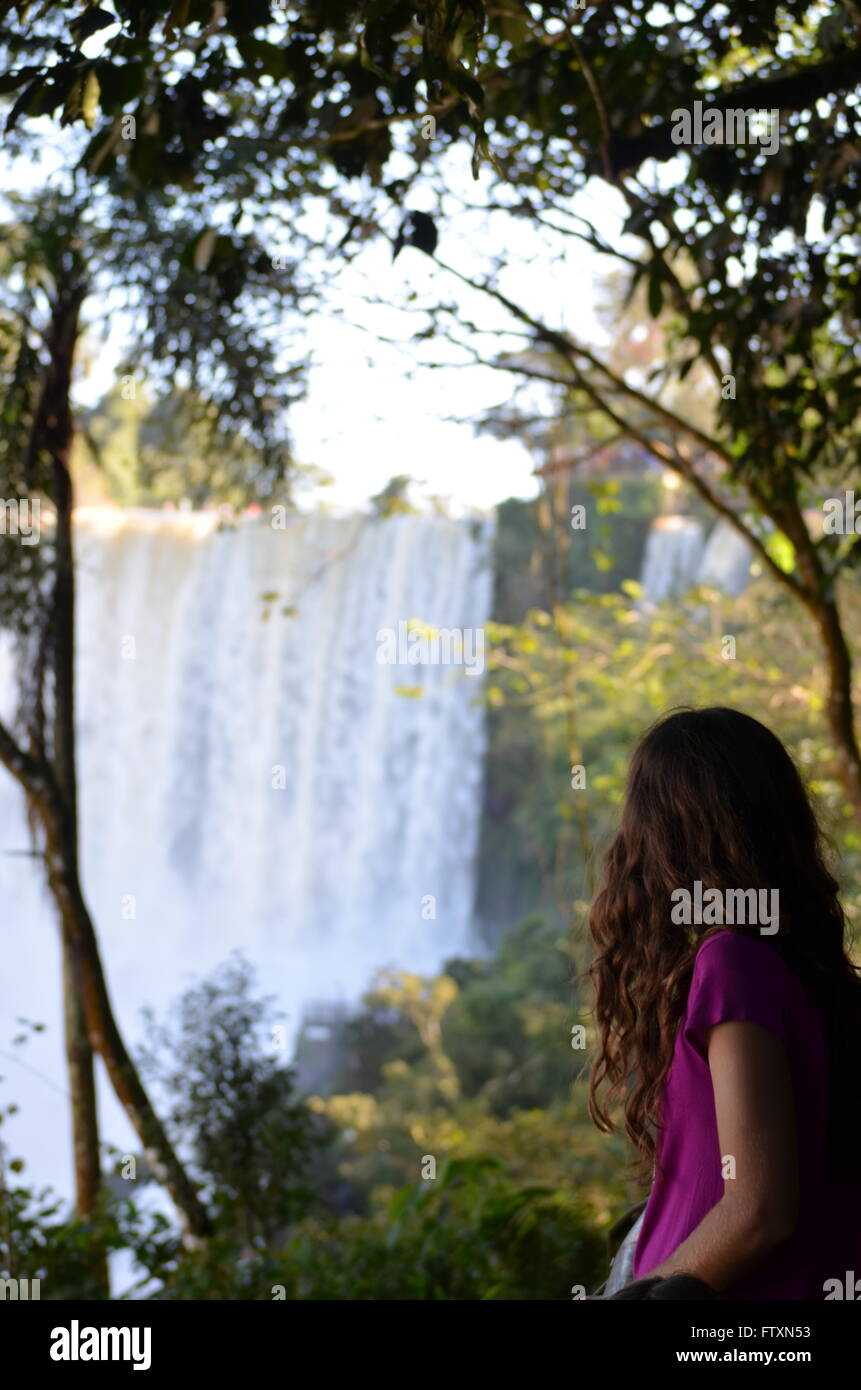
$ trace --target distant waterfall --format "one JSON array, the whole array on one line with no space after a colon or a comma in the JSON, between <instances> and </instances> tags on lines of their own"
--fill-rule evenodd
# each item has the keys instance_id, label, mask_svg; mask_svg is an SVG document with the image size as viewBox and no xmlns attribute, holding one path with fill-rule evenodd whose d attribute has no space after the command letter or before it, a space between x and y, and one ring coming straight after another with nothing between
<instances>
[{"instance_id":1,"label":"distant waterfall","mask_svg":"<svg viewBox=\"0 0 861 1390\"><path fill-rule=\"evenodd\" d=\"M699 522L684 516L674 514L655 518L647 537L641 579L644 595L647 602L656 603L683 592L696 584L699 565L703 554L703 529Z\"/></svg>"},{"instance_id":2,"label":"distant waterfall","mask_svg":"<svg viewBox=\"0 0 861 1390\"><path fill-rule=\"evenodd\" d=\"M485 732L479 681L456 665L380 665L377 634L416 619L435 628L480 630L488 615L491 593L490 524L414 515L386 519L297 517L279 531L260 518L222 527L212 513L168 513L103 508L78 512L78 706L83 876L122 1023L134 1034L140 1004L163 1005L238 946L258 965L262 988L277 995L293 1030L308 999L355 1000L381 966L433 972L448 955L469 950ZM52 1041L25 1055L62 1085L55 927L31 860L7 853L27 846L18 791L4 773L0 779L0 884L6 909L6 978L18 992L11 1013L46 1020ZM38 1084L4 1066L15 1098L42 1096ZM3 1013L3 1048L11 1025Z\"/></svg>"},{"instance_id":3,"label":"distant waterfall","mask_svg":"<svg viewBox=\"0 0 861 1390\"><path fill-rule=\"evenodd\" d=\"M702 525L696 520L682 515L672 514L655 518L648 534L641 575L645 601L653 604L682 594L699 585L715 588L732 597L742 593L750 581L751 548L730 524L720 519L705 541Z\"/></svg>"},{"instance_id":4,"label":"distant waterfall","mask_svg":"<svg viewBox=\"0 0 861 1390\"><path fill-rule=\"evenodd\" d=\"M750 572L753 553L749 543L727 522L721 519L714 528L707 541L698 576L698 583L717 588L734 597L742 593L750 583Z\"/></svg>"}]
</instances>

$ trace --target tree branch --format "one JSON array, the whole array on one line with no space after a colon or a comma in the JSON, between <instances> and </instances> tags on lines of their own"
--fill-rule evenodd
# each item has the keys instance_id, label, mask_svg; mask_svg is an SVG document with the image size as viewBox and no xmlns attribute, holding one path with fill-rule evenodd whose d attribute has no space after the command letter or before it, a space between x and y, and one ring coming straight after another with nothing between
<instances>
[{"instance_id":1,"label":"tree branch","mask_svg":"<svg viewBox=\"0 0 861 1390\"><path fill-rule=\"evenodd\" d=\"M43 796L48 788L51 778L50 768L44 761L33 756L22 749L4 723L0 720L0 761L24 789L35 796Z\"/></svg>"},{"instance_id":2,"label":"tree branch","mask_svg":"<svg viewBox=\"0 0 861 1390\"><path fill-rule=\"evenodd\" d=\"M609 380L619 393L628 397L656 414L673 429L681 431L707 451L715 454L732 468L736 460L722 443L628 383L588 349L565 333L550 328L511 300L494 285L474 280L434 257L445 270L471 287L498 301L516 318L530 327L537 339L554 348L577 371L574 357L582 357Z\"/></svg>"},{"instance_id":3,"label":"tree branch","mask_svg":"<svg viewBox=\"0 0 861 1390\"><path fill-rule=\"evenodd\" d=\"M698 98L711 108L724 112L729 108L764 108L797 111L809 108L818 98L853 89L861 80L861 49L851 49L825 62L803 66L775 77L757 79L713 93L679 93L674 107L679 110ZM680 146L672 141L672 122L668 120L633 137L620 137L612 139L610 151L614 175L637 168L648 159L665 160L680 153Z\"/></svg>"}]
</instances>

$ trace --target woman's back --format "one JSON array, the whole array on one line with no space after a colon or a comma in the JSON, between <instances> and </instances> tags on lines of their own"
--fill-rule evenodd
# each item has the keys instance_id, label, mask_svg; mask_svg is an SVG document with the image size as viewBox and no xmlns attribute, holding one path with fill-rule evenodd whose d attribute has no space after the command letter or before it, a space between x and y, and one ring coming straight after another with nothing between
<instances>
[{"instance_id":1,"label":"woman's back","mask_svg":"<svg viewBox=\"0 0 861 1390\"><path fill-rule=\"evenodd\" d=\"M784 962L773 939L722 930L706 938L699 949L664 1091L655 1178L637 1246L633 1273L639 1278L663 1262L690 1234L723 1196L725 1182L735 1180L735 1155L721 1154L707 1054L707 1030L721 1022L742 1021L756 1024L778 1038L786 1050L794 1096L798 1154L799 1210L795 1233L765 1259L753 1273L726 1290L725 1296L736 1299L823 1299L854 1270L861 1279L861 1179L837 1180L827 1156L828 1115L830 1102L829 1066L824 1018L806 986Z\"/></svg>"}]
</instances>

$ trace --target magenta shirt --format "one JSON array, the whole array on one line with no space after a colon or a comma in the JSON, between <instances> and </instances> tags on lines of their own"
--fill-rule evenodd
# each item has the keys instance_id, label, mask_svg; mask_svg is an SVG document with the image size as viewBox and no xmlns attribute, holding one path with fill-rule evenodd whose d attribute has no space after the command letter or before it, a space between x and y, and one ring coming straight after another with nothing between
<instances>
[{"instance_id":1,"label":"magenta shirt","mask_svg":"<svg viewBox=\"0 0 861 1390\"><path fill-rule=\"evenodd\" d=\"M861 1181L837 1182L830 1176L825 1154L825 1131L828 1100L828 1069L822 1016L799 979L789 969L767 937L745 937L724 929L704 942L697 955L688 998L664 1092L662 1123L658 1136L656 1173L636 1248L633 1275L640 1278L662 1262L689 1236L724 1193L711 1075L706 1058L705 1030L722 1021L750 1021L767 1029L785 1044L791 1072L797 1117L800 1205L796 1232L753 1273L724 1293L729 1299L823 1299L826 1279L845 1281L847 1270L861 1277Z\"/></svg>"}]
</instances>

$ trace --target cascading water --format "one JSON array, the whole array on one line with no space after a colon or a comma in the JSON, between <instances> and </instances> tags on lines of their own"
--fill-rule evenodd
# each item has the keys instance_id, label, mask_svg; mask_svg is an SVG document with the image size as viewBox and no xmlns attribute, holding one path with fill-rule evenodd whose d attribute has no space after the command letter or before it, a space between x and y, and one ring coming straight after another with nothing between
<instances>
[{"instance_id":1,"label":"cascading water","mask_svg":"<svg viewBox=\"0 0 861 1390\"><path fill-rule=\"evenodd\" d=\"M698 584L715 587L734 597L742 593L750 582L750 571L753 552L743 537L728 523L722 520L712 530L705 547L698 575Z\"/></svg>"},{"instance_id":2,"label":"cascading water","mask_svg":"<svg viewBox=\"0 0 861 1390\"><path fill-rule=\"evenodd\" d=\"M650 604L678 596L699 585L716 588L733 598L742 593L749 583L752 552L745 540L726 522L718 521L705 542L702 525L694 519L678 514L668 514L655 519L648 534L641 575L644 600Z\"/></svg>"},{"instance_id":3,"label":"cascading water","mask_svg":"<svg viewBox=\"0 0 861 1390\"><path fill-rule=\"evenodd\" d=\"M656 518L648 532L641 576L644 599L649 603L657 603L683 592L694 585L703 551L703 529L699 522L682 515L671 514Z\"/></svg>"},{"instance_id":4,"label":"cascading water","mask_svg":"<svg viewBox=\"0 0 861 1390\"><path fill-rule=\"evenodd\" d=\"M257 965L262 987L277 995L294 1031L307 1000L355 1000L382 966L432 972L449 955L470 949L484 736L479 684L462 664L381 665L379 635L417 619L436 628L479 631L488 616L491 592L490 524L414 514L387 519L298 516L277 530L262 519L222 527L213 513L168 513L103 508L78 512L78 727L83 876L121 1025L135 1038L141 1005L163 1006L238 947ZM50 1025L20 1058L43 1074L38 1080L9 1063L2 1097L26 1100L11 1139L28 1158L33 1176L67 1185L67 1126L59 1006L59 958L53 909L28 848L20 793L5 773L0 778L0 873L5 911L6 1001L0 1024L3 1049L17 1015ZM106 1138L125 1125L105 1092ZM5 652L6 714L12 681Z\"/></svg>"}]
</instances>

